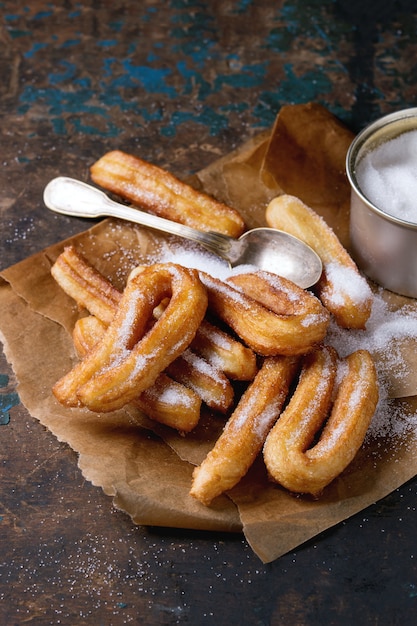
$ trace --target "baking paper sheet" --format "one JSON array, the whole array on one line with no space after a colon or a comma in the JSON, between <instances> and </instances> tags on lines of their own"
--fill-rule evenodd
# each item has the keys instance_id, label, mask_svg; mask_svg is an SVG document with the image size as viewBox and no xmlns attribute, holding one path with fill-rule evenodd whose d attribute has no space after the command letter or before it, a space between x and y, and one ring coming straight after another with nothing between
<instances>
[{"instance_id":1,"label":"baking paper sheet","mask_svg":"<svg viewBox=\"0 0 417 626\"><path fill-rule=\"evenodd\" d=\"M80 312L49 275L51 266L64 247L71 243L117 287L122 289L129 271L137 264L157 261L162 251L178 249L178 240L157 235L126 223L104 220L78 236L55 245L2 272L0 281L0 332L6 355L16 374L20 398L27 410L61 441L65 442L78 453L78 463L84 477L113 498L114 505L127 513L136 524L243 533L254 551L262 561L269 562L383 497L415 475L417 470L416 444L412 427L416 405L417 382L414 365L414 343L404 342L408 370L390 386L406 399L388 400L391 412L389 422L369 436L354 461L341 476L330 485L319 499L293 495L268 481L262 459L258 459L247 475L231 492L216 499L209 508L189 497L193 466L201 462L221 430L225 419L205 411L196 430L185 437L152 421L132 407L108 414L94 414L84 409L68 409L59 405L51 393L52 386L77 361L70 334ZM265 224L264 213L267 202L282 192L295 194L323 215L348 247L349 187L344 171L344 159L353 135L319 104L283 106L271 131L253 139L193 177L191 183L240 210L249 228ZM389 294L388 298L394 308L414 306L414 302ZM397 419L408 425L397 429Z\"/></svg>"}]
</instances>

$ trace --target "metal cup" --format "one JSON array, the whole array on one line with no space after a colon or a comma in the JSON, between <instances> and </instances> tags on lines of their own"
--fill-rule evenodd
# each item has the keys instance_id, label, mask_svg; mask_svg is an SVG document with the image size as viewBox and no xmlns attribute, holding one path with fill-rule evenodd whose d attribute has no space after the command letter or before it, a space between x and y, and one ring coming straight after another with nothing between
<instances>
[{"instance_id":1,"label":"metal cup","mask_svg":"<svg viewBox=\"0 0 417 626\"><path fill-rule=\"evenodd\" d=\"M352 143L347 153L346 166L347 174L351 187L350 232L352 255L360 268L372 279L385 288L402 295L417 298L417 223L409 222L390 215L373 204L364 194L359 185L355 174L358 163L370 152L380 145L410 130L417 130L417 108L411 108L384 116L371 124L359 133Z\"/></svg>"}]
</instances>

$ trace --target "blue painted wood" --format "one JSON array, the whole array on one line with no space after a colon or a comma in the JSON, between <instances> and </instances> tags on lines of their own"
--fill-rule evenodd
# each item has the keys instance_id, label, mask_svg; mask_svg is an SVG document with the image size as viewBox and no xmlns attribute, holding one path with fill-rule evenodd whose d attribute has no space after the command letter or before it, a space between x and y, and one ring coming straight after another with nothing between
<instances>
[{"instance_id":1,"label":"blue painted wood","mask_svg":"<svg viewBox=\"0 0 417 626\"><path fill-rule=\"evenodd\" d=\"M128 0L96 1L2 0L1 8L0 67L1 166L0 171L0 261L3 268L85 228L84 222L45 213L41 199L45 183L59 173L84 178L89 165L108 148L121 147L183 175L197 170L270 125L282 104L312 101L321 102L356 131L378 116L406 106L416 106L417 9L414 0L379 1L339 0ZM7 624L174 624L305 625L338 624L414 624L417 613L416 525L417 481L412 481L382 501L268 566L263 566L241 537L135 527L125 515L111 510L108 497L81 478L73 452L58 442L28 415L18 400L14 374L1 354L0 373L2 420L0 427L0 622Z\"/></svg>"}]
</instances>

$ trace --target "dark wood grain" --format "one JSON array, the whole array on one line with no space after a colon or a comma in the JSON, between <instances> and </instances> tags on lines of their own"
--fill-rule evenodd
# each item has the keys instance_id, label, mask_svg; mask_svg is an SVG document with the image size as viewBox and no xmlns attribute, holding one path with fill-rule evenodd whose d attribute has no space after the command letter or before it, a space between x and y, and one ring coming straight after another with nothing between
<instances>
[{"instance_id":1,"label":"dark wood grain","mask_svg":"<svg viewBox=\"0 0 417 626\"><path fill-rule=\"evenodd\" d=\"M42 205L42 192L46 183L57 174L86 178L87 167L105 151L119 146L184 176L194 172L270 125L282 104L313 100L325 105L356 131L379 115L416 103L417 10L412 0L392 3L298 0L223 1L173 0L59 2L6 0L1 3L0 60L0 119L1 147L0 192L1 265L2 269L88 226L84 221L50 215ZM109 498L82 478L75 453L52 436L17 403L18 386L3 354L0 361L2 412L0 431L0 624L231 624L248 625L287 624L413 624L417 615L416 480L409 483L380 502L273 563L263 566L242 537L134 526L126 515L113 509Z\"/></svg>"}]
</instances>

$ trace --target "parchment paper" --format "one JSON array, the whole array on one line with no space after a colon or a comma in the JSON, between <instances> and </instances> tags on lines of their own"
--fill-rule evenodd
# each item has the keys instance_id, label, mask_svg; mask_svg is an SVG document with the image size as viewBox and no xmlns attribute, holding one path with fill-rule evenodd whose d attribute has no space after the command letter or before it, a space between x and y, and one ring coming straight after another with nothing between
<instances>
[{"instance_id":1,"label":"parchment paper","mask_svg":"<svg viewBox=\"0 0 417 626\"><path fill-rule=\"evenodd\" d=\"M0 332L6 355L17 375L19 397L30 413L60 440L65 442L78 453L80 469L85 477L113 498L114 505L127 513L136 524L243 533L254 551L264 563L271 561L386 495L417 474L417 458L413 436L406 433L399 437L388 431L369 438L347 470L327 488L319 500L293 496L283 489L268 482L262 459L258 459L247 475L231 492L215 500L212 506L206 508L189 496L193 465L200 463L221 431L225 419L205 411L196 430L184 437L153 422L132 407L108 414L94 414L86 410L62 408L51 394L51 387L76 361L70 333L80 312L50 276L50 267L66 245L72 243L121 290L130 270L139 263L156 261L163 250L179 247L178 240L157 235L125 223L105 220L80 235L55 245L3 271L0 280ZM323 215L348 246L349 187L344 172L344 159L352 134L321 106L308 104L282 107L272 130L251 140L236 151L219 160L191 179L192 184L231 204L241 211L249 227L265 225L264 212L267 202L281 192L294 193ZM392 400L393 420L398 412L413 416L417 408L417 381L412 367L405 386L407 399ZM397 308L411 302L391 294L390 298Z\"/></svg>"}]
</instances>

